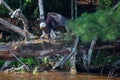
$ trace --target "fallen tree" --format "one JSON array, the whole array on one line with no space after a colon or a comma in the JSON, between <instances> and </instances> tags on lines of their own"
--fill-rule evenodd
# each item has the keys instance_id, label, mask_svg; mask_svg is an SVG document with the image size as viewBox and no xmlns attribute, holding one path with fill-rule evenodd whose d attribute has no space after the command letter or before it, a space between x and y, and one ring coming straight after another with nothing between
<instances>
[{"instance_id":1,"label":"fallen tree","mask_svg":"<svg viewBox=\"0 0 120 80\"><path fill-rule=\"evenodd\" d=\"M0 19L0 23L4 25L6 28L18 33L24 37L25 37L26 40L35 38L35 36L33 34L29 33L28 29L27 31L28 27L28 22L24 15L21 13L20 9L16 9L15 11L11 9L9 5L7 5L7 3L3 0L1 0L1 4L5 6L10 12L11 18L15 18L13 17L17 18L17 19L22 21L24 30L16 26L1 18Z\"/></svg>"},{"instance_id":2,"label":"fallen tree","mask_svg":"<svg viewBox=\"0 0 120 80\"><path fill-rule=\"evenodd\" d=\"M0 59L13 59L14 57L12 54L16 55L18 57L37 57L42 56L42 57L50 55L59 54L65 54L70 52L70 46L66 46L63 48L59 46L65 45L64 44L62 41L58 42L60 41L54 42L57 40L48 41L50 40L42 40L38 39L40 40L33 40L25 42L23 41L11 43L6 44L4 43L0 45Z\"/></svg>"}]
</instances>

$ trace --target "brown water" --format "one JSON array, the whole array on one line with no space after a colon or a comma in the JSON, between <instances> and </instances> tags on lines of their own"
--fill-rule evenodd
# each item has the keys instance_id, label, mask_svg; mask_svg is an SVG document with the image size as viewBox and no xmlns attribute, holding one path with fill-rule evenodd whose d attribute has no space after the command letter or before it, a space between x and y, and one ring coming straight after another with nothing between
<instances>
[{"instance_id":1,"label":"brown water","mask_svg":"<svg viewBox=\"0 0 120 80\"><path fill-rule=\"evenodd\" d=\"M43 72L36 74L32 75L34 74L28 73L6 73L0 72L0 80L120 80L120 78L107 79L109 78L102 76L89 75L83 74L81 74L73 75L69 73L61 72Z\"/></svg>"}]
</instances>

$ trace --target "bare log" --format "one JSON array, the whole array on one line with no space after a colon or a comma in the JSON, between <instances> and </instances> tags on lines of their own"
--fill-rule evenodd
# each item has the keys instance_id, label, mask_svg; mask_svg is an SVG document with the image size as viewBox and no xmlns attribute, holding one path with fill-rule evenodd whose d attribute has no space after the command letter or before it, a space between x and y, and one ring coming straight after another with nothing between
<instances>
[{"instance_id":1,"label":"bare log","mask_svg":"<svg viewBox=\"0 0 120 80\"><path fill-rule=\"evenodd\" d=\"M1 44L0 47L0 59L15 59L13 55L12 56L11 52L18 57L21 57L19 56L24 57L36 57L43 56L41 57L57 54L63 54L71 52L70 51L70 49L66 47L67 48L56 49L58 48L54 49L56 48L53 48L57 46L54 46L54 43L50 45L50 41L49 43L45 43L41 41L39 42L35 42L34 44L34 41L30 41L26 43L22 42L18 42L10 44L11 43L7 44ZM46 47L47 48L42 48L42 46L47 46L48 44L50 48Z\"/></svg>"},{"instance_id":2,"label":"bare log","mask_svg":"<svg viewBox=\"0 0 120 80\"><path fill-rule=\"evenodd\" d=\"M20 52L12 51L14 52L14 56L15 55L18 57L36 57L43 56L44 57L45 56L57 54L69 53L70 52L69 49L59 50L59 51L51 49L52 50L47 50L37 51L31 50L27 51L29 50L25 51L29 53ZM11 59L9 60L13 59L11 60L15 59L13 55L7 50L5 52L7 53L5 53L0 50L0 59Z\"/></svg>"}]
</instances>

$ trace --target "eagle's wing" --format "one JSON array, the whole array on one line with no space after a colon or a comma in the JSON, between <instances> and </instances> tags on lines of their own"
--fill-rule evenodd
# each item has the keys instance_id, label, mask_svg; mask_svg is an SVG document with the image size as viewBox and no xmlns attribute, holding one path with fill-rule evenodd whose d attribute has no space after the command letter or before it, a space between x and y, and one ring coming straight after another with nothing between
<instances>
[{"instance_id":1,"label":"eagle's wing","mask_svg":"<svg viewBox=\"0 0 120 80\"><path fill-rule=\"evenodd\" d=\"M47 16L51 16L55 21L54 22L58 24L60 26L65 26L66 22L67 22L67 18L66 18L63 16L57 13L51 12L47 14L49 15Z\"/></svg>"}]
</instances>

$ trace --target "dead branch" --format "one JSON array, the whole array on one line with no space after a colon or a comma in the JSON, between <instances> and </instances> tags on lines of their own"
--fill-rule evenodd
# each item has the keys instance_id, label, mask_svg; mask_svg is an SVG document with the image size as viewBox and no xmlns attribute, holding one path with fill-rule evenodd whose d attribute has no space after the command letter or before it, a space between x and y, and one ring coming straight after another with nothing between
<instances>
[{"instance_id":1,"label":"dead branch","mask_svg":"<svg viewBox=\"0 0 120 80\"><path fill-rule=\"evenodd\" d=\"M8 6L6 2L2 0L1 3L2 4L11 12L9 13L13 13L13 10Z\"/></svg>"},{"instance_id":2,"label":"dead branch","mask_svg":"<svg viewBox=\"0 0 120 80\"><path fill-rule=\"evenodd\" d=\"M23 65L24 65L24 66L28 72L29 70L30 72L30 68L24 63L13 53L11 49L8 48L8 50L13 57L17 60Z\"/></svg>"},{"instance_id":3,"label":"dead branch","mask_svg":"<svg viewBox=\"0 0 120 80\"><path fill-rule=\"evenodd\" d=\"M113 7L110 12L109 14L116 9L117 9L120 4L120 1L118 1L118 3L114 6Z\"/></svg>"},{"instance_id":4,"label":"dead branch","mask_svg":"<svg viewBox=\"0 0 120 80\"><path fill-rule=\"evenodd\" d=\"M8 60L7 60L1 68L0 70L2 71L2 70L6 68L10 65L12 61Z\"/></svg>"},{"instance_id":5,"label":"dead branch","mask_svg":"<svg viewBox=\"0 0 120 80\"><path fill-rule=\"evenodd\" d=\"M62 58L59 62L54 65L52 69L56 69L58 67L62 67L65 63L67 61L71 58L73 54L75 54L79 41L79 37L76 37L75 43L73 48L70 54L67 55Z\"/></svg>"},{"instance_id":6,"label":"dead branch","mask_svg":"<svg viewBox=\"0 0 120 80\"><path fill-rule=\"evenodd\" d=\"M6 28L18 33L22 36L25 37L26 34L25 34L24 30L23 30L20 28L12 24L5 20L1 18L0 19L0 23L4 25ZM28 32L28 38L31 39L35 38L36 37L32 34Z\"/></svg>"},{"instance_id":7,"label":"dead branch","mask_svg":"<svg viewBox=\"0 0 120 80\"><path fill-rule=\"evenodd\" d=\"M16 18L22 21L24 29L25 35L25 40L28 40L28 22L24 15L22 13L20 9L17 9L12 13L11 18L17 17Z\"/></svg>"},{"instance_id":8,"label":"dead branch","mask_svg":"<svg viewBox=\"0 0 120 80\"><path fill-rule=\"evenodd\" d=\"M7 21L5 24L5 20L0 19L0 23L6 26L8 27L6 28L13 30L11 31L17 32L26 38L24 39L27 40L32 38L30 37L34 38L33 35L28 32L28 22L24 15L21 13L20 9L18 9L14 11L10 8L10 7L5 1L1 1L1 5L2 4L10 11L10 15L12 12L11 18L17 17L16 18L20 20L21 20L23 24L24 30L21 29L16 26L15 26L11 24L12 28L9 28L7 24Z\"/></svg>"}]
</instances>

